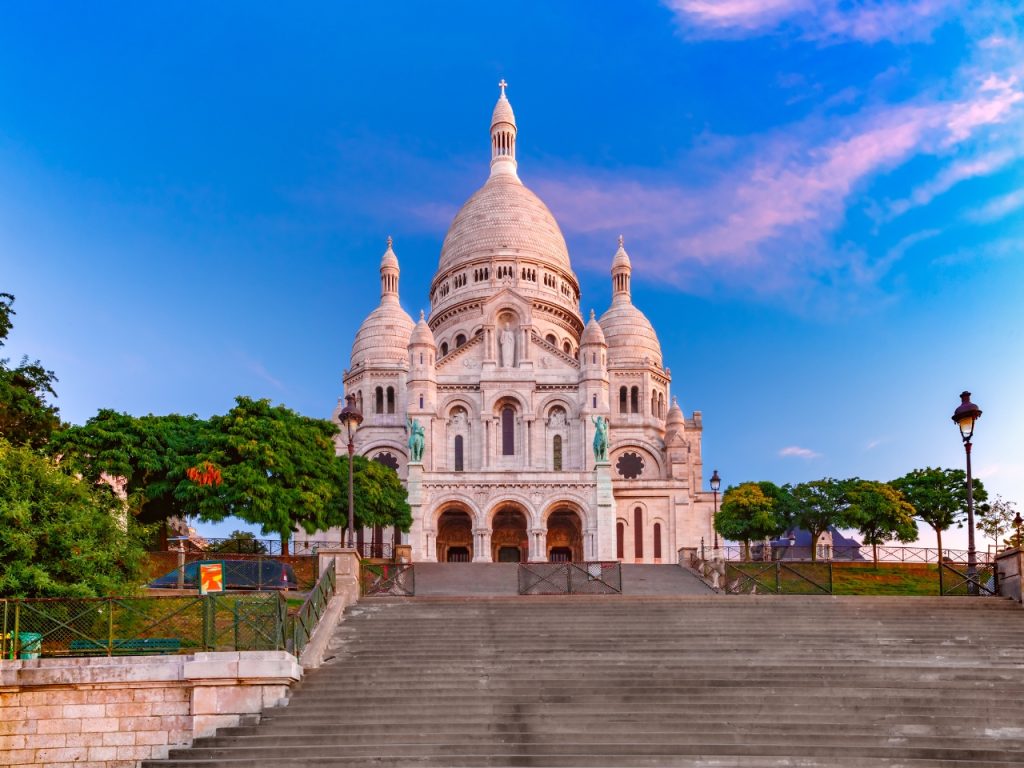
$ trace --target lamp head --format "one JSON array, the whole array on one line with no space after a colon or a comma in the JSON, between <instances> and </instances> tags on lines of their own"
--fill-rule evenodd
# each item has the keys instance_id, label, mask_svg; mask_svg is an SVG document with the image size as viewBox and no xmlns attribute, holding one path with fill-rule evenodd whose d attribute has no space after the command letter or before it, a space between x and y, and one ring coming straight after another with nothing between
<instances>
[{"instance_id":1,"label":"lamp head","mask_svg":"<svg viewBox=\"0 0 1024 768\"><path fill-rule=\"evenodd\" d=\"M967 391L963 391L960 396L962 401L953 414L952 419L958 425L964 442L969 442L973 434L975 423L982 413L981 409L970 401L971 393Z\"/></svg>"},{"instance_id":2,"label":"lamp head","mask_svg":"<svg viewBox=\"0 0 1024 768\"><path fill-rule=\"evenodd\" d=\"M710 486L713 491L716 492L720 489L721 482L721 478L719 477L717 469L715 469L711 478L710 479Z\"/></svg>"},{"instance_id":3,"label":"lamp head","mask_svg":"<svg viewBox=\"0 0 1024 768\"><path fill-rule=\"evenodd\" d=\"M355 396L350 394L346 396L346 405L341 411L338 416L339 420L345 427L350 438L353 430L358 428L363 419L362 414L355 405Z\"/></svg>"}]
</instances>

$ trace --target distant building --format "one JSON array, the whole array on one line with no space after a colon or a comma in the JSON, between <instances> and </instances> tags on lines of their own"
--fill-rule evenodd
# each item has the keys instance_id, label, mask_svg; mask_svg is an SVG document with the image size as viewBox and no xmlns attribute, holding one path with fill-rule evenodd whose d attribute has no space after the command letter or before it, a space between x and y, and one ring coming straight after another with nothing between
<instances>
[{"instance_id":1,"label":"distant building","mask_svg":"<svg viewBox=\"0 0 1024 768\"><path fill-rule=\"evenodd\" d=\"M492 115L490 173L485 183L461 208L448 230L430 291L430 311L415 323L399 303L399 263L390 238L380 266L381 300L356 333L343 386L365 417L355 436L356 452L395 468L408 487L415 521L407 540L417 561L525 561L618 559L633 562L675 562L678 547L696 547L711 536L711 495L702 493L701 412L686 417L670 391L671 372L664 364L658 335L631 297L631 262L621 239L611 262L612 304L597 320L592 310L586 322L580 310L580 290L560 228L545 204L519 180L516 156L517 123L503 88ZM600 419L608 420L608 457L595 462L594 437ZM424 447L420 462L410 455L407 418L423 429ZM340 530L295 539L340 538ZM344 437L338 437L338 453L345 451ZM377 530L376 542L392 534Z\"/></svg>"}]
</instances>

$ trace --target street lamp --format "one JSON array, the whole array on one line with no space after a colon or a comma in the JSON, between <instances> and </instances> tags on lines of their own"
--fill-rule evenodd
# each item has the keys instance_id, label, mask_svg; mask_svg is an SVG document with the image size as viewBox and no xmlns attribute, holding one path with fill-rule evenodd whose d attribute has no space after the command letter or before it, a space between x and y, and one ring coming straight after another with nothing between
<instances>
[{"instance_id":1,"label":"street lamp","mask_svg":"<svg viewBox=\"0 0 1024 768\"><path fill-rule=\"evenodd\" d=\"M1024 526L1024 520L1019 512L1017 512L1012 522L1015 532L1015 536L1013 542L1017 549L1024 549L1024 539L1022 539L1022 526Z\"/></svg>"},{"instance_id":2,"label":"street lamp","mask_svg":"<svg viewBox=\"0 0 1024 768\"><path fill-rule=\"evenodd\" d=\"M721 479L718 474L717 469L715 469L710 480L710 486L714 495L714 515L717 516L717 507L718 505L717 498L721 483ZM718 556L719 543L717 529L714 524L714 518L713 516L714 545L715 557Z\"/></svg>"},{"instance_id":3,"label":"street lamp","mask_svg":"<svg viewBox=\"0 0 1024 768\"><path fill-rule=\"evenodd\" d=\"M353 433L364 418L354 403L354 395L348 394L346 398L346 405L339 414L339 419L346 429L347 435L347 448L349 460L348 477L348 528L347 548L354 548L354 503L353 480L353 460L354 452Z\"/></svg>"},{"instance_id":4,"label":"street lamp","mask_svg":"<svg viewBox=\"0 0 1024 768\"><path fill-rule=\"evenodd\" d=\"M971 393L965 390L960 396L962 401L953 414L952 419L958 425L964 444L966 460L967 509L968 519L968 593L975 596L978 592L977 587L977 569L975 543L973 484L971 464L971 442L976 422L982 413L981 409L970 401Z\"/></svg>"}]
</instances>

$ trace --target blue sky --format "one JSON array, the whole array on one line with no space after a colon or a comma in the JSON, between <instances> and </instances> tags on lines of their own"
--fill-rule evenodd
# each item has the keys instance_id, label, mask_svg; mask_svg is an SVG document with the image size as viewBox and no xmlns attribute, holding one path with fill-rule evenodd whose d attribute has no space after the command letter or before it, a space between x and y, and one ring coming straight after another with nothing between
<instances>
[{"instance_id":1,"label":"blue sky","mask_svg":"<svg viewBox=\"0 0 1024 768\"><path fill-rule=\"evenodd\" d=\"M634 264L634 299L657 328L682 408L703 411L705 467L719 469L727 484L753 478L795 482L831 475L890 479L920 465L963 466L962 449L950 416L964 387L984 411L975 440L975 467L991 490L1024 504L1024 338L1024 7L1019 2L768 0L672 0L622 3L340 3L8 4L0 12L0 288L16 295L16 323L6 354L39 357L60 376L58 404L65 419L80 423L105 406L136 413L223 413L238 393L270 398L311 416L328 416L337 400L354 332L377 300L379 257L390 234L402 265L401 300L412 316L423 308L446 228L461 204L487 178L489 115L503 77L519 123L519 175L546 201L563 228L582 287L583 314L609 306L609 263L621 232Z\"/></svg>"}]
</instances>

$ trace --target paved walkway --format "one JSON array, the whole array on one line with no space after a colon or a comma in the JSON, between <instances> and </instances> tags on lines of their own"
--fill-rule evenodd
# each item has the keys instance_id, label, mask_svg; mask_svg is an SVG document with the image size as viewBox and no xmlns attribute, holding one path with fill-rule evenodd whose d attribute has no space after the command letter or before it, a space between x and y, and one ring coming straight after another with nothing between
<instances>
[{"instance_id":1,"label":"paved walkway","mask_svg":"<svg viewBox=\"0 0 1024 768\"><path fill-rule=\"evenodd\" d=\"M518 563L415 563L415 591L417 596L509 596L518 594ZM704 595L713 594L711 590L691 573L678 566L669 564L652 565L622 564L623 595Z\"/></svg>"}]
</instances>

